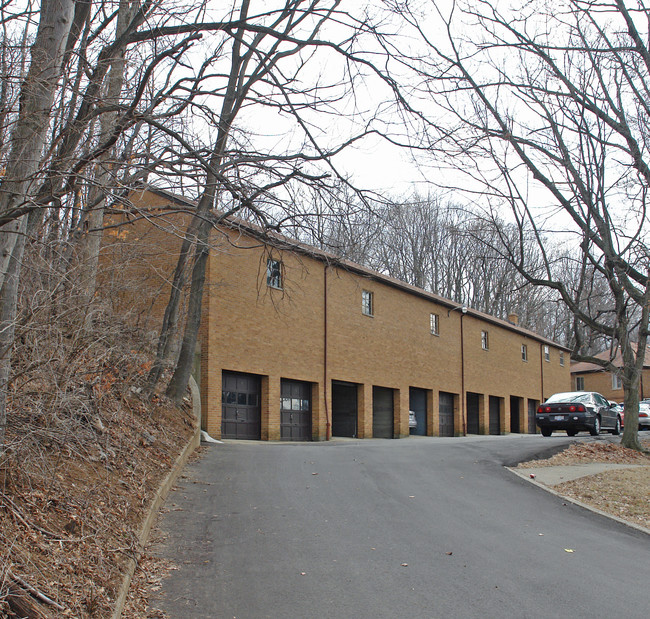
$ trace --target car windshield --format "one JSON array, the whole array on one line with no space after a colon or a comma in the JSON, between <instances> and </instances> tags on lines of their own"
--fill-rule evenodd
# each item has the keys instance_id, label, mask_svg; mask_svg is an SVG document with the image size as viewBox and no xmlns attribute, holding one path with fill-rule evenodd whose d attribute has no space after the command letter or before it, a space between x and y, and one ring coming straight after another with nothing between
<instances>
[{"instance_id":1,"label":"car windshield","mask_svg":"<svg viewBox=\"0 0 650 619\"><path fill-rule=\"evenodd\" d=\"M584 392L570 392L568 393L558 393L553 395L546 400L546 403L568 402L591 403L591 394Z\"/></svg>"}]
</instances>

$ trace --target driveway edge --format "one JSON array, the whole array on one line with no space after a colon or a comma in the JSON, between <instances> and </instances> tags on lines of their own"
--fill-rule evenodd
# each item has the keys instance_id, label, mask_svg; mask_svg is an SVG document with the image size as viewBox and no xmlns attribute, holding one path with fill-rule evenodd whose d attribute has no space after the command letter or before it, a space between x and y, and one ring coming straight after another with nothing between
<instances>
[{"instance_id":1,"label":"driveway edge","mask_svg":"<svg viewBox=\"0 0 650 619\"><path fill-rule=\"evenodd\" d=\"M111 619L121 619L123 610L135 570L142 555L153 525L157 518L161 507L168 494L183 470L190 456L201 444L201 420L200 395L195 380L190 378L190 388L192 393L193 409L196 420L196 427L193 435L175 461L169 472L160 484L149 506L148 512L140 528L138 536L138 550L128 561L128 566L117 594Z\"/></svg>"},{"instance_id":2,"label":"driveway edge","mask_svg":"<svg viewBox=\"0 0 650 619\"><path fill-rule=\"evenodd\" d=\"M513 473L528 482L566 501L597 514L606 517L635 530L650 535L650 529L626 520L612 514L599 509L575 499L562 494L551 487L547 485L530 478L529 473L525 473L506 466L505 469Z\"/></svg>"}]
</instances>

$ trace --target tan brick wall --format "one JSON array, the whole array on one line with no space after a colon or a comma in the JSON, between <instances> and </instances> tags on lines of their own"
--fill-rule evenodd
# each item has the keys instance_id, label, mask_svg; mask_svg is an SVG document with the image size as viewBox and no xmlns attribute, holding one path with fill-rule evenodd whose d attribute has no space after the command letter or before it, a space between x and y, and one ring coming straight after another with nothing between
<instances>
[{"instance_id":1,"label":"tan brick wall","mask_svg":"<svg viewBox=\"0 0 650 619\"><path fill-rule=\"evenodd\" d=\"M284 378L312 382L313 438L325 439L325 406L323 390L318 388L323 382L323 353L324 319L322 308L323 294L323 269L320 263L299 256L291 252L269 251L253 240L231 231L225 236L215 234L214 247L208 265L205 316L209 315L209 327L202 332L207 339L207 367L202 371L210 383L225 370L257 374L268 378L268 389L262 388L262 439L279 440L280 424L280 379ZM204 391L204 408L208 421L208 432L215 437L221 436L221 390L209 388ZM282 261L283 267L284 290L273 289L266 285L266 261L269 256Z\"/></svg>"},{"instance_id":2,"label":"tan brick wall","mask_svg":"<svg viewBox=\"0 0 650 619\"><path fill-rule=\"evenodd\" d=\"M150 192L143 192L132 195L133 202L137 202L138 212L123 215L113 214L105 220L106 229L103 236L98 273L98 287L115 312L132 315L137 324L157 334L169 299L170 285L188 223L190 217L175 211L169 212L169 201Z\"/></svg>"},{"instance_id":3,"label":"tan brick wall","mask_svg":"<svg viewBox=\"0 0 650 619\"><path fill-rule=\"evenodd\" d=\"M208 264L201 331L201 386L204 428L217 439L221 436L221 379L223 370L255 374L261 376L261 439L275 440L280 437L280 385L283 378L312 383L313 440L325 440L331 418L332 379L358 384L358 437L372 437L372 385L394 389L394 436L408 436L409 387L427 390L427 427L429 435L438 435L440 391L454 395L455 433L463 434L466 402L462 391L479 393L480 432L488 432L490 395L499 399L501 432L510 431L510 396L520 399L520 430L527 431L528 402L571 388L568 352L563 367L559 363L559 350L551 345L549 363L543 359L543 345L535 338L470 313L464 314L436 301L340 267L328 266L321 260L291 251L266 247L256 239L231 229L213 233L213 247ZM115 264L116 257L129 255L125 267L104 271L119 291L111 299L116 307L135 312L158 329L169 294L169 286L187 220L178 215L168 215L156 210L168 203L164 198L146 192L139 198L156 220L131 223L107 234L103 249L106 264ZM266 261L271 256L283 264L283 290L276 290L266 285ZM373 292L373 317L362 314L362 290ZM439 315L439 335L430 334L430 313ZM481 348L481 330L489 331L489 351ZM521 344L528 346L528 361L521 361Z\"/></svg>"},{"instance_id":4,"label":"tan brick wall","mask_svg":"<svg viewBox=\"0 0 650 619\"><path fill-rule=\"evenodd\" d=\"M600 372L591 372L573 375L571 388L576 390L576 376L580 376L584 377L584 391L595 391L602 394L606 399L618 402L623 402L624 396L623 389L613 389L612 374L606 371ZM644 369L642 373L642 378L639 390L640 398L642 399L650 397L650 369Z\"/></svg>"},{"instance_id":5,"label":"tan brick wall","mask_svg":"<svg viewBox=\"0 0 650 619\"><path fill-rule=\"evenodd\" d=\"M267 376L273 386L263 400L263 438L279 438L279 386L281 377L311 382L318 395L314 399L313 439L325 439L327 419L331 417L331 380L339 380L358 384L358 437L372 437L372 385L394 389L394 436L408 436L409 386L428 390L428 434L437 435L439 422L438 402L440 390L455 394L456 432L462 433L461 319L463 323L465 390L481 394L480 432L488 432L489 396L500 398L501 431L510 431L510 395L520 398L520 428L527 432L527 400L538 401L552 392L569 389L570 382L567 352L564 367L559 366L559 351L552 346L550 362L543 361L543 345L531 337L448 308L429 299L413 295L385 283L324 263L311 257L260 247L258 242L231 231L209 258L208 345L209 384L223 369ZM221 430L219 390L210 387L204 391L209 433L218 437ZM266 285L266 259L270 256L283 262L284 290L275 290ZM362 314L362 294L365 290L373 293L373 316ZM324 380L324 304L327 299L327 376ZM430 313L439 314L439 335L430 334ZM489 351L481 348L481 330L489 332ZM521 344L528 345L528 361L521 361Z\"/></svg>"}]
</instances>

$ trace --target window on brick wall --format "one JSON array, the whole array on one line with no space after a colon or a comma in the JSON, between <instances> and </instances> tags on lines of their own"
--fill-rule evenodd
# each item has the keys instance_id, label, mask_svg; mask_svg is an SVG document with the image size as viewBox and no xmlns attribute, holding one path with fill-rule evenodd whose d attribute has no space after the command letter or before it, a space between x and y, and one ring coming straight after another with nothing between
<instances>
[{"instance_id":1,"label":"window on brick wall","mask_svg":"<svg viewBox=\"0 0 650 619\"><path fill-rule=\"evenodd\" d=\"M560 366L564 367L565 361L564 356L564 352L560 352L559 354L559 358Z\"/></svg>"},{"instance_id":2,"label":"window on brick wall","mask_svg":"<svg viewBox=\"0 0 650 619\"><path fill-rule=\"evenodd\" d=\"M527 345L523 344L521 346L521 353L522 361L528 361L528 356Z\"/></svg>"},{"instance_id":3,"label":"window on brick wall","mask_svg":"<svg viewBox=\"0 0 650 619\"><path fill-rule=\"evenodd\" d=\"M369 291L363 290L362 293L362 314L369 316L373 316L374 308L373 297L373 293Z\"/></svg>"},{"instance_id":4,"label":"window on brick wall","mask_svg":"<svg viewBox=\"0 0 650 619\"><path fill-rule=\"evenodd\" d=\"M267 261L267 286L278 289L282 289L282 264L279 260L269 259Z\"/></svg>"},{"instance_id":5,"label":"window on brick wall","mask_svg":"<svg viewBox=\"0 0 650 619\"><path fill-rule=\"evenodd\" d=\"M615 390L619 390L623 388L622 382L622 378L618 375L616 374L612 374L612 389Z\"/></svg>"},{"instance_id":6,"label":"window on brick wall","mask_svg":"<svg viewBox=\"0 0 650 619\"><path fill-rule=\"evenodd\" d=\"M437 314L431 313L430 316L430 331L432 335L439 335L439 315Z\"/></svg>"},{"instance_id":7,"label":"window on brick wall","mask_svg":"<svg viewBox=\"0 0 650 619\"><path fill-rule=\"evenodd\" d=\"M584 377L582 376L577 376L576 379L576 390L579 391L584 391Z\"/></svg>"},{"instance_id":8,"label":"window on brick wall","mask_svg":"<svg viewBox=\"0 0 650 619\"><path fill-rule=\"evenodd\" d=\"M481 341L482 349L485 350L489 350L489 342L488 331L481 331Z\"/></svg>"},{"instance_id":9,"label":"window on brick wall","mask_svg":"<svg viewBox=\"0 0 650 619\"><path fill-rule=\"evenodd\" d=\"M544 359L546 362L550 362L550 348L548 345L544 345L543 349L544 353Z\"/></svg>"}]
</instances>

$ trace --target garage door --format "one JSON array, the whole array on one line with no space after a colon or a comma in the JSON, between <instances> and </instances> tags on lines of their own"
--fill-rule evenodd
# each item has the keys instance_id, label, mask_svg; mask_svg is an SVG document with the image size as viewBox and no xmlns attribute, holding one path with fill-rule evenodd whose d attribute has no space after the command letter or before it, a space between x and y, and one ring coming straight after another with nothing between
<instances>
[{"instance_id":1,"label":"garage door","mask_svg":"<svg viewBox=\"0 0 650 619\"><path fill-rule=\"evenodd\" d=\"M261 435L260 410L260 377L254 375L224 371L222 375L222 437L234 439L252 439L259 440Z\"/></svg>"},{"instance_id":2,"label":"garage door","mask_svg":"<svg viewBox=\"0 0 650 619\"><path fill-rule=\"evenodd\" d=\"M389 388L379 387L373 386L373 438L393 438L394 434L393 390Z\"/></svg>"},{"instance_id":3,"label":"garage door","mask_svg":"<svg viewBox=\"0 0 650 619\"><path fill-rule=\"evenodd\" d=\"M520 398L511 395L510 400L510 431L514 433L518 433L521 431L520 424Z\"/></svg>"},{"instance_id":4,"label":"garage door","mask_svg":"<svg viewBox=\"0 0 650 619\"><path fill-rule=\"evenodd\" d=\"M440 392L439 397L439 436L444 437L452 437L455 435L454 420L454 395L450 393Z\"/></svg>"},{"instance_id":5,"label":"garage door","mask_svg":"<svg viewBox=\"0 0 650 619\"><path fill-rule=\"evenodd\" d=\"M426 436L427 434L427 392L423 389L411 387L409 391L409 410L414 411L417 424L416 428L409 430L411 434Z\"/></svg>"},{"instance_id":6,"label":"garage door","mask_svg":"<svg viewBox=\"0 0 650 619\"><path fill-rule=\"evenodd\" d=\"M281 439L292 441L311 441L311 419L312 415L311 402L311 383L282 379L281 386Z\"/></svg>"},{"instance_id":7,"label":"garage door","mask_svg":"<svg viewBox=\"0 0 650 619\"><path fill-rule=\"evenodd\" d=\"M357 384L334 381L332 383L332 436L347 437L357 437Z\"/></svg>"},{"instance_id":8,"label":"garage door","mask_svg":"<svg viewBox=\"0 0 650 619\"><path fill-rule=\"evenodd\" d=\"M538 407L538 401L534 400L528 400L528 433L535 434L537 430L536 427L535 417L536 411Z\"/></svg>"},{"instance_id":9,"label":"garage door","mask_svg":"<svg viewBox=\"0 0 650 619\"><path fill-rule=\"evenodd\" d=\"M498 435L501 433L500 422L500 399L494 396L489 396L489 434L494 435Z\"/></svg>"},{"instance_id":10,"label":"garage door","mask_svg":"<svg viewBox=\"0 0 650 619\"><path fill-rule=\"evenodd\" d=\"M468 392L466 397L467 423L467 434L479 434L479 394Z\"/></svg>"}]
</instances>

